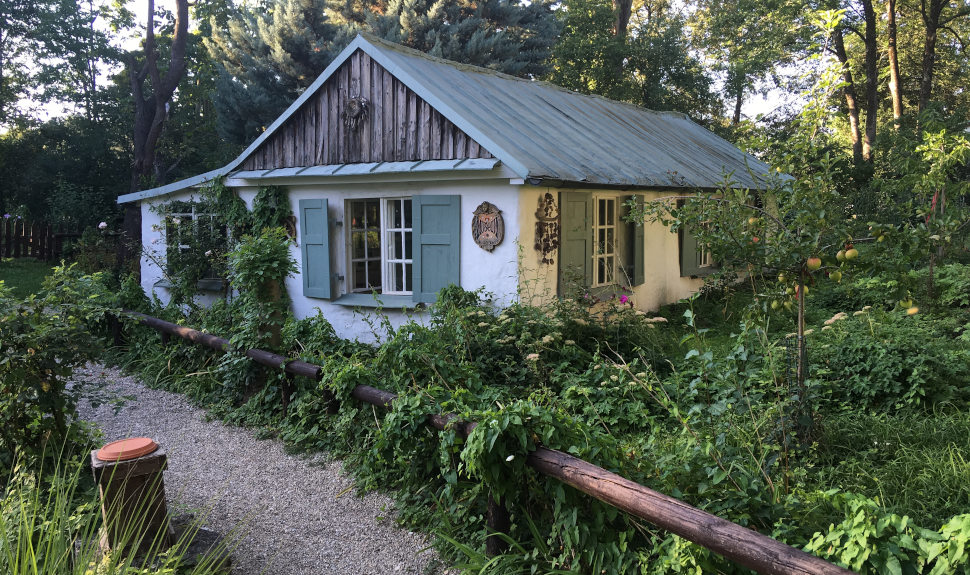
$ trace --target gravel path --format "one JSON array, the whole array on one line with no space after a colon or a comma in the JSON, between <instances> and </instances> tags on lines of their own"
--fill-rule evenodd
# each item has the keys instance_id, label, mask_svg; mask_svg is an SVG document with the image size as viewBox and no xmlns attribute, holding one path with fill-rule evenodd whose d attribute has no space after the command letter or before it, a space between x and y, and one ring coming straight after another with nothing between
<instances>
[{"instance_id":1,"label":"gravel path","mask_svg":"<svg viewBox=\"0 0 970 575\"><path fill-rule=\"evenodd\" d=\"M266 574L306 575L329 574L365 575L390 573L415 574L434 572L435 557L432 551L420 552L426 546L423 536L397 528L393 521L393 502L383 494L371 493L360 499L354 494L351 480L340 472L340 462L328 462L321 456L302 458L285 454L280 440L256 440L252 431L205 420L205 412L191 406L182 395L147 388L136 379L112 368L91 364L76 373L77 379L108 382L107 394L132 397L116 415L109 404L92 410L89 402L81 402L81 418L95 422L104 432L106 442L133 436L150 436L167 450L168 468L164 476L170 511L194 513L206 526L226 535L238 528L246 533L233 554L233 575Z\"/></svg>"}]
</instances>

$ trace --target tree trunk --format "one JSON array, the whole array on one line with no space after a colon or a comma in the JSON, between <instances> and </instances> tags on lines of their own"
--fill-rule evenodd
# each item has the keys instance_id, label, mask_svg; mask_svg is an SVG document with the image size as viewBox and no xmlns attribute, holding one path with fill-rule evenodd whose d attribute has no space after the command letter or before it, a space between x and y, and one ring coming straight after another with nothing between
<instances>
[{"instance_id":1,"label":"tree trunk","mask_svg":"<svg viewBox=\"0 0 970 575\"><path fill-rule=\"evenodd\" d=\"M865 22L865 71L866 75L865 92L866 120L862 154L865 161L869 162L873 160L873 154L877 132L877 113L879 105L878 90L878 63L879 57L876 15L873 5L872 0L863 0L863 7Z\"/></svg>"},{"instance_id":2,"label":"tree trunk","mask_svg":"<svg viewBox=\"0 0 970 575\"><path fill-rule=\"evenodd\" d=\"M629 23L632 12L632 0L614 0L613 3L615 19L613 33L615 39L621 46L625 46L627 38ZM622 85L624 73L624 56L625 50L621 50L617 57L613 63L616 85Z\"/></svg>"},{"instance_id":3,"label":"tree trunk","mask_svg":"<svg viewBox=\"0 0 970 575\"><path fill-rule=\"evenodd\" d=\"M613 4L615 16L614 29L614 35L618 38L626 38L632 11L632 0L614 0Z\"/></svg>"},{"instance_id":4,"label":"tree trunk","mask_svg":"<svg viewBox=\"0 0 970 575\"><path fill-rule=\"evenodd\" d=\"M735 125L740 124L744 92L744 82L740 80L735 88L735 100L734 113L732 119L732 123Z\"/></svg>"},{"instance_id":5,"label":"tree trunk","mask_svg":"<svg viewBox=\"0 0 970 575\"><path fill-rule=\"evenodd\" d=\"M918 104L918 112L922 113L927 107L931 97L935 65L935 51L942 10L945 4L943 0L929 0L921 4L921 14L925 30Z\"/></svg>"},{"instance_id":6,"label":"tree trunk","mask_svg":"<svg viewBox=\"0 0 970 575\"><path fill-rule=\"evenodd\" d=\"M844 43L843 33L841 29L836 29L833 33L833 42L835 53L842 67L845 84L843 91L847 103L854 162L860 163L863 157L863 153L858 104L858 99Z\"/></svg>"},{"instance_id":7,"label":"tree trunk","mask_svg":"<svg viewBox=\"0 0 970 575\"><path fill-rule=\"evenodd\" d=\"M903 106L900 88L900 76L898 59L897 44L896 5L896 0L888 0L887 9L887 26L888 56L890 71L889 87L891 95L894 123L894 128L898 131L900 127L903 110Z\"/></svg>"},{"instance_id":8,"label":"tree trunk","mask_svg":"<svg viewBox=\"0 0 970 575\"><path fill-rule=\"evenodd\" d=\"M157 65L158 53L154 33L154 0L148 0L148 18L144 48L144 65L137 71L133 56L129 60L130 83L135 107L133 138L133 161L129 191L136 192L149 182L154 169L156 149L173 95L186 70L185 58L188 35L188 12L189 0L176 0L176 18L168 68L163 78ZM131 208L125 210L124 229L127 236L119 242L118 255L118 267L124 270L133 254L132 245L141 246L141 231L140 210ZM150 93L146 93L146 80L150 80Z\"/></svg>"},{"instance_id":9,"label":"tree trunk","mask_svg":"<svg viewBox=\"0 0 970 575\"><path fill-rule=\"evenodd\" d=\"M188 0L176 0L176 12L175 29L171 47L171 53L166 74L162 78L157 64L158 54L154 33L154 0L148 0L149 13L144 46L145 64L136 72L133 58L129 60L130 80L135 106L134 137L134 155L130 191L136 192L153 173L156 149L173 95L186 70L185 56L188 36ZM145 94L145 79L150 79L151 93Z\"/></svg>"}]
</instances>

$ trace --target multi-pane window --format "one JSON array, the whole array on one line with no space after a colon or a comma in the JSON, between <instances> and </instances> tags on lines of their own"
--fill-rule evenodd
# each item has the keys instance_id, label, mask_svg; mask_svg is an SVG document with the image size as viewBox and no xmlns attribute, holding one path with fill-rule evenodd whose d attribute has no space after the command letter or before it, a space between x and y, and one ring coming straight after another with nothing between
<instances>
[{"instance_id":1,"label":"multi-pane window","mask_svg":"<svg viewBox=\"0 0 970 575\"><path fill-rule=\"evenodd\" d=\"M382 287L381 274L381 261L380 200L376 199L350 201L349 205L350 209L350 262L351 292L370 292L375 290L380 291Z\"/></svg>"},{"instance_id":2,"label":"multi-pane window","mask_svg":"<svg viewBox=\"0 0 970 575\"><path fill-rule=\"evenodd\" d=\"M392 294L406 294L412 292L412 218L411 199L398 198L385 200L387 218L385 237L387 241L386 260L385 269L387 273L384 283L384 293Z\"/></svg>"},{"instance_id":3,"label":"multi-pane window","mask_svg":"<svg viewBox=\"0 0 970 575\"><path fill-rule=\"evenodd\" d=\"M616 282L617 249L617 198L610 198L599 197L594 199L593 229L593 287L610 285Z\"/></svg>"},{"instance_id":4,"label":"multi-pane window","mask_svg":"<svg viewBox=\"0 0 970 575\"><path fill-rule=\"evenodd\" d=\"M410 198L352 200L348 202L350 243L350 292L375 292L387 294L412 294L412 202Z\"/></svg>"},{"instance_id":5,"label":"multi-pane window","mask_svg":"<svg viewBox=\"0 0 970 575\"><path fill-rule=\"evenodd\" d=\"M168 204L165 216L166 259L170 272L178 272L189 266L203 268L201 277L215 279L221 277L221 273L210 264L216 259L212 256L224 254L227 247L227 230L225 225L214 211L204 203L178 201Z\"/></svg>"}]
</instances>

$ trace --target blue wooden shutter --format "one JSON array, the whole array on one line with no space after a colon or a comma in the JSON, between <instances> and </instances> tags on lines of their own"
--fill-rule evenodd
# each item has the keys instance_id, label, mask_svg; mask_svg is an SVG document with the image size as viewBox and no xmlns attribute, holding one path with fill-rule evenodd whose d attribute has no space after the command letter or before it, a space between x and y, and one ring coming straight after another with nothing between
<instances>
[{"instance_id":1,"label":"blue wooden shutter","mask_svg":"<svg viewBox=\"0 0 970 575\"><path fill-rule=\"evenodd\" d=\"M300 240L302 256L303 295L307 297L322 298L328 299L332 297L331 284L331 264L329 238L328 200L324 199L307 199L299 201L300 231Z\"/></svg>"},{"instance_id":2,"label":"blue wooden shutter","mask_svg":"<svg viewBox=\"0 0 970 575\"><path fill-rule=\"evenodd\" d=\"M593 277L592 260L592 195L587 192L560 192L561 240L559 254L559 296L564 297L577 294L571 293L591 286Z\"/></svg>"},{"instance_id":3,"label":"blue wooden shutter","mask_svg":"<svg viewBox=\"0 0 970 575\"><path fill-rule=\"evenodd\" d=\"M451 284L460 285L460 228L461 224L460 195L420 195L412 197L413 223L413 298L416 303L431 303L435 301L437 292Z\"/></svg>"}]
</instances>

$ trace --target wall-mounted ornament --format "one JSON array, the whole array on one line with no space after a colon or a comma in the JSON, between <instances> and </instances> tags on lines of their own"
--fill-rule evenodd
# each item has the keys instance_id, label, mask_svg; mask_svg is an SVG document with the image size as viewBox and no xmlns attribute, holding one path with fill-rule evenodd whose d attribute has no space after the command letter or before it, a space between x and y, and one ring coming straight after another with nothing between
<instances>
[{"instance_id":1,"label":"wall-mounted ornament","mask_svg":"<svg viewBox=\"0 0 970 575\"><path fill-rule=\"evenodd\" d=\"M475 210L472 221L472 228L473 238L477 245L483 249L490 252L504 240L504 221L502 217L501 212L496 206L488 202L484 202Z\"/></svg>"},{"instance_id":2,"label":"wall-mounted ornament","mask_svg":"<svg viewBox=\"0 0 970 575\"><path fill-rule=\"evenodd\" d=\"M284 221L283 224L287 237L295 243L296 243L297 233L297 229L296 227L297 223L295 215L290 214Z\"/></svg>"},{"instance_id":3,"label":"wall-mounted ornament","mask_svg":"<svg viewBox=\"0 0 970 575\"><path fill-rule=\"evenodd\" d=\"M554 264L552 254L558 250L560 243L560 233L559 210L553 193L546 192L544 195L540 196L536 213L535 240L534 248L539 252L541 264Z\"/></svg>"},{"instance_id":4,"label":"wall-mounted ornament","mask_svg":"<svg viewBox=\"0 0 970 575\"><path fill-rule=\"evenodd\" d=\"M345 108L342 114L345 126L348 130L355 131L366 119L368 115L368 111L369 103L365 98L361 97L349 98L345 105Z\"/></svg>"}]
</instances>

